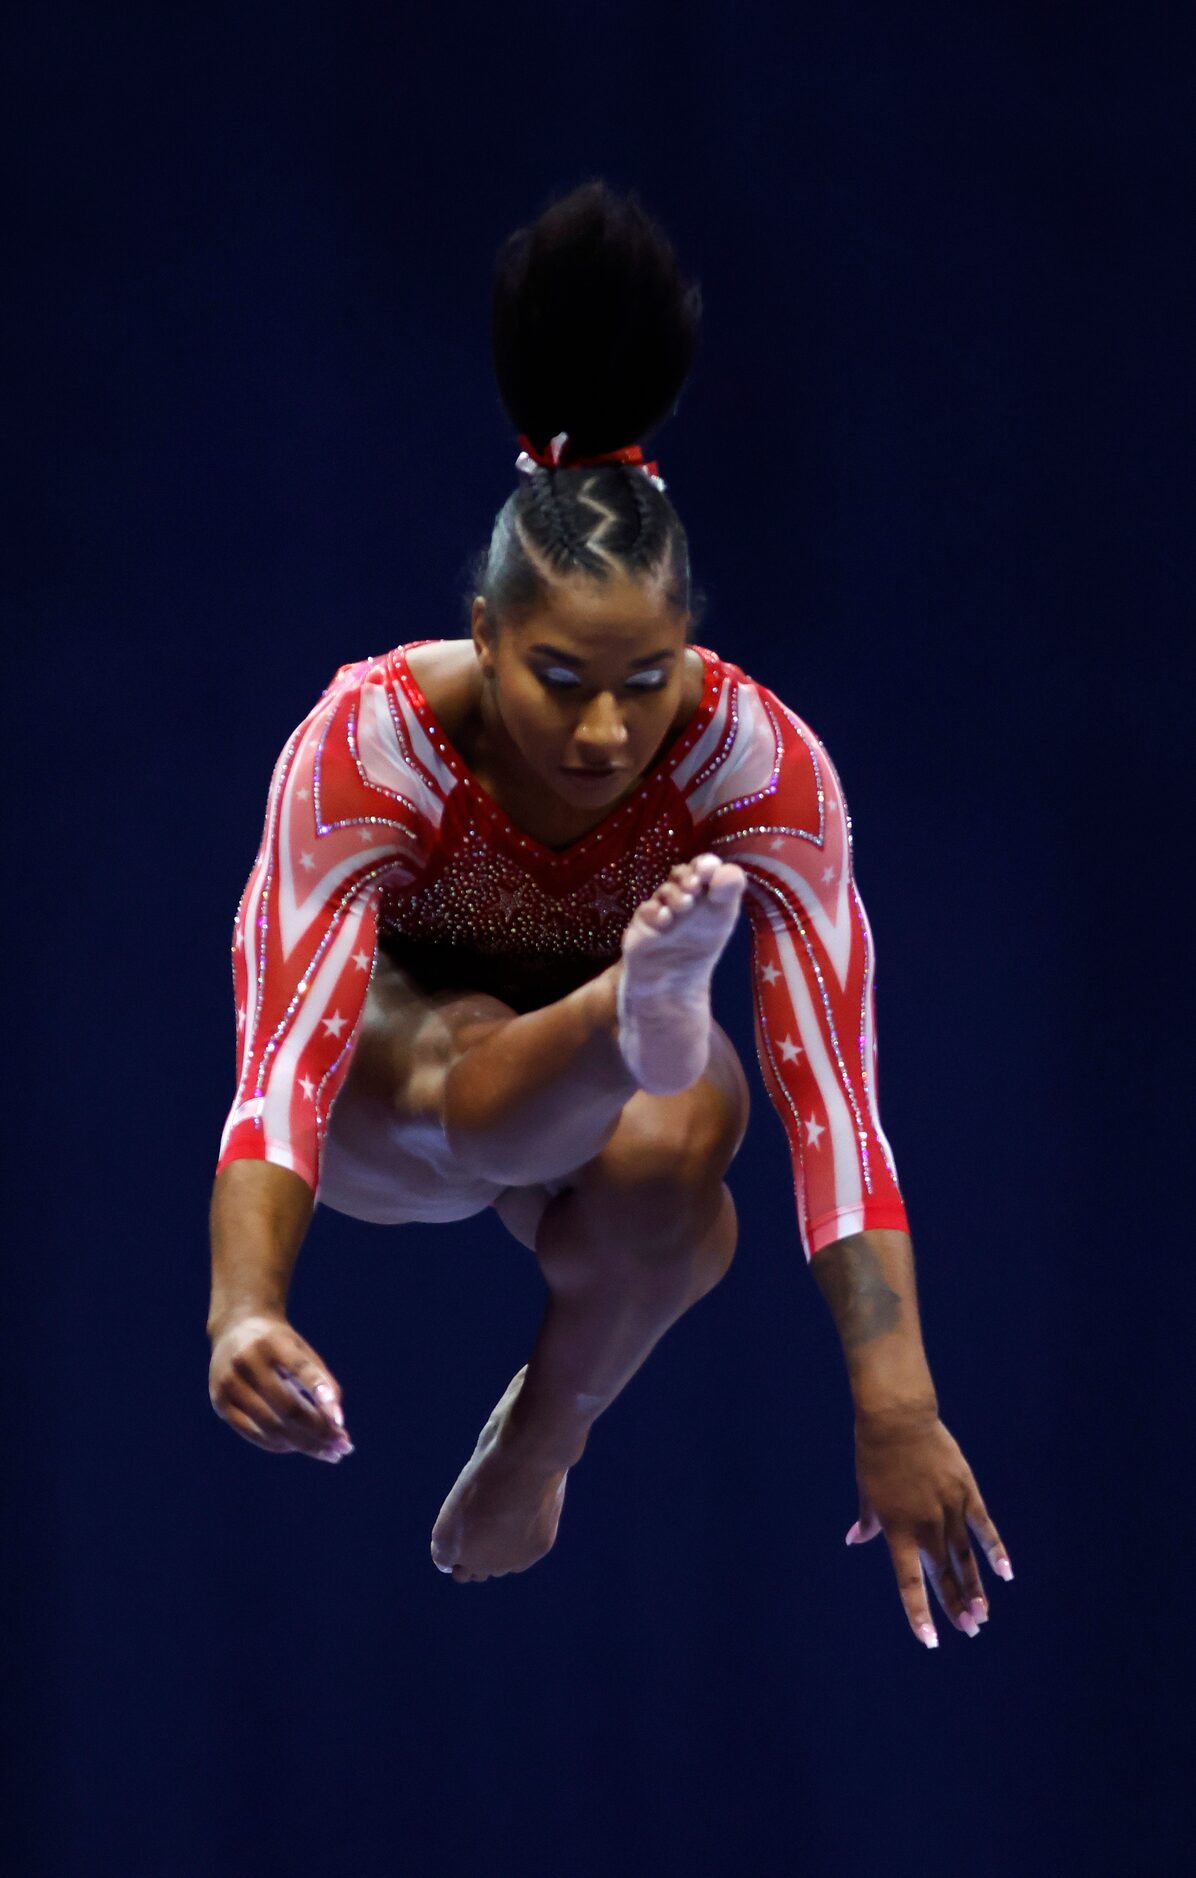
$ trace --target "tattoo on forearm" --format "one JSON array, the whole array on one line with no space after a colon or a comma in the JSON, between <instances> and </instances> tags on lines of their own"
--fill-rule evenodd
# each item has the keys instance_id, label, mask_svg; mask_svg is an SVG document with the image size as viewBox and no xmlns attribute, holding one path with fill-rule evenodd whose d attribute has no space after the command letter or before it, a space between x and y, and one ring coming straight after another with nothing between
<instances>
[{"instance_id":1,"label":"tattoo on forearm","mask_svg":"<svg viewBox=\"0 0 1196 1878\"><path fill-rule=\"evenodd\" d=\"M814 1274L833 1314L846 1352L867 1343L895 1328L900 1320L901 1298L888 1284L882 1264L874 1249L862 1240L849 1240L828 1249L813 1262Z\"/></svg>"}]
</instances>

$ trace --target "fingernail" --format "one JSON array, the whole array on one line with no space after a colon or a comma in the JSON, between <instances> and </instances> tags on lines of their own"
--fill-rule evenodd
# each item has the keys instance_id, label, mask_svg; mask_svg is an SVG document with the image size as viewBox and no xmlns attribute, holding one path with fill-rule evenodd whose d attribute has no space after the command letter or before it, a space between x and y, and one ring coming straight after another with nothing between
<instances>
[{"instance_id":1,"label":"fingernail","mask_svg":"<svg viewBox=\"0 0 1196 1878\"><path fill-rule=\"evenodd\" d=\"M1003 1556L996 1559L994 1568L1001 1577L1007 1581L1011 1581L1014 1576L1013 1568L1008 1558Z\"/></svg>"},{"instance_id":2,"label":"fingernail","mask_svg":"<svg viewBox=\"0 0 1196 1878\"><path fill-rule=\"evenodd\" d=\"M919 1627L918 1634L928 1648L938 1648L939 1640L932 1624L925 1624Z\"/></svg>"},{"instance_id":3,"label":"fingernail","mask_svg":"<svg viewBox=\"0 0 1196 1878\"><path fill-rule=\"evenodd\" d=\"M339 1451L327 1449L317 1451L316 1458L326 1462L333 1463L339 1462L342 1457Z\"/></svg>"},{"instance_id":4,"label":"fingernail","mask_svg":"<svg viewBox=\"0 0 1196 1878\"><path fill-rule=\"evenodd\" d=\"M982 1598L971 1599L970 1608L977 1621L982 1624L988 1621L989 1613L985 1602Z\"/></svg>"},{"instance_id":5,"label":"fingernail","mask_svg":"<svg viewBox=\"0 0 1196 1878\"><path fill-rule=\"evenodd\" d=\"M960 1616L960 1626L971 1638L980 1635L980 1627L976 1620L969 1611L963 1611Z\"/></svg>"}]
</instances>

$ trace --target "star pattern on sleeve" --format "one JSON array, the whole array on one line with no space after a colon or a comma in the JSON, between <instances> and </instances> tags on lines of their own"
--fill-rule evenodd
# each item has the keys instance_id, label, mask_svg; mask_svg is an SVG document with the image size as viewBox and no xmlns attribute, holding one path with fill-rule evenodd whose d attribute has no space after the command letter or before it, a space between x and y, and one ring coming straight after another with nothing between
<instances>
[{"instance_id":1,"label":"star pattern on sleeve","mask_svg":"<svg viewBox=\"0 0 1196 1878\"><path fill-rule=\"evenodd\" d=\"M830 1242L871 1226L909 1228L891 1151L877 1109L873 941L853 872L850 815L831 757L815 733L768 689L740 673L724 704L724 744L712 747L687 796L695 821L695 841L744 867L748 877L747 909L752 928L757 1056L766 1086L789 1140L799 1227L808 1259Z\"/></svg>"}]
</instances>

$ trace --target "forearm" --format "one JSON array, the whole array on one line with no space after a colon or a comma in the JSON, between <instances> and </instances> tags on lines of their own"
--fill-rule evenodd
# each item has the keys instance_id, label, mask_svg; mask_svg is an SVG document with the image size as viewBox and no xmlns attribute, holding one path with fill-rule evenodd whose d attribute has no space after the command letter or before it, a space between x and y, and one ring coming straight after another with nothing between
<instances>
[{"instance_id":1,"label":"forearm","mask_svg":"<svg viewBox=\"0 0 1196 1878\"><path fill-rule=\"evenodd\" d=\"M811 1262L814 1277L834 1317L842 1343L857 1416L931 1407L937 1415L937 1398L923 1346L917 1305L912 1242L906 1231L873 1228L841 1239L815 1253Z\"/></svg>"},{"instance_id":2,"label":"forearm","mask_svg":"<svg viewBox=\"0 0 1196 1878\"><path fill-rule=\"evenodd\" d=\"M207 1331L212 1340L226 1324L241 1315L260 1310L284 1312L295 1262L314 1209L314 1197L306 1182L292 1171L261 1160L239 1159L225 1166L214 1181L210 1211L212 1279Z\"/></svg>"}]
</instances>

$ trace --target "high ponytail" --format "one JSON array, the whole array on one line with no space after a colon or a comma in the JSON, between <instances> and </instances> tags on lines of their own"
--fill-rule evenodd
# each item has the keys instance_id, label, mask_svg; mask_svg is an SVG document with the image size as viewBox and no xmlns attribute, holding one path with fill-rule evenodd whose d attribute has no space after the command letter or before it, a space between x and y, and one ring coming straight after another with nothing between
<instances>
[{"instance_id":1,"label":"high ponytail","mask_svg":"<svg viewBox=\"0 0 1196 1878\"><path fill-rule=\"evenodd\" d=\"M567 455L590 456L644 441L676 407L699 345L701 288L683 279L670 239L631 192L621 198L596 178L549 205L534 224L511 233L498 252L493 300L492 355L500 400L513 429L542 451L561 430L568 433ZM670 603L694 615L685 531L671 502L637 466L539 468L524 476L497 516L489 546L474 563L467 604L480 592L493 619L516 617L547 597L544 567L553 578L579 574L601 581L620 569L637 578L661 577Z\"/></svg>"}]
</instances>

